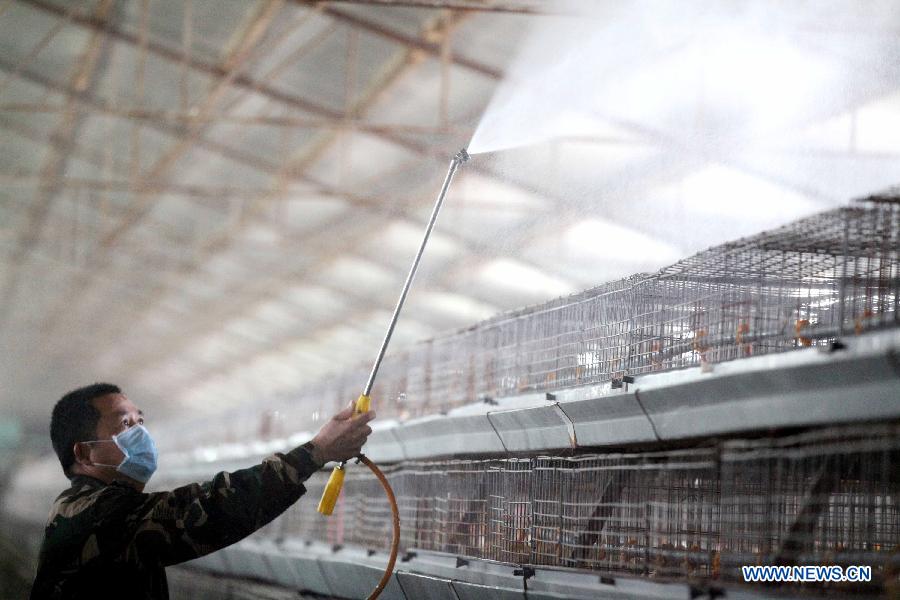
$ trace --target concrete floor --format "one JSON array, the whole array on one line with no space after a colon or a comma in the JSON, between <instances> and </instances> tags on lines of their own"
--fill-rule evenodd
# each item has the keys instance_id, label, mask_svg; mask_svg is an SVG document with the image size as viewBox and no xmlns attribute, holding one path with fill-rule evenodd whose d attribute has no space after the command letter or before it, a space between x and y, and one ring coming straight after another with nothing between
<instances>
[{"instance_id":1,"label":"concrete floor","mask_svg":"<svg viewBox=\"0 0 900 600\"><path fill-rule=\"evenodd\" d=\"M326 597L299 593L295 590L256 581L210 574L200 570L183 567L169 567L167 573L171 600L290 600L305 599L330 600Z\"/></svg>"}]
</instances>

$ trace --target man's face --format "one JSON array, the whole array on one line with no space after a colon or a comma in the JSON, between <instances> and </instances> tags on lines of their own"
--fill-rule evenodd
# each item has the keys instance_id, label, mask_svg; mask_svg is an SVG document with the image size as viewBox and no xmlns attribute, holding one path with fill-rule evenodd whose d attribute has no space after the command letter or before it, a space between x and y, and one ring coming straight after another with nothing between
<instances>
[{"instance_id":1,"label":"man's face","mask_svg":"<svg viewBox=\"0 0 900 600\"><path fill-rule=\"evenodd\" d=\"M113 393L94 399L93 404L101 414L97 424L95 440L111 440L113 436L121 433L131 426L144 423L143 414L123 393ZM118 465L126 458L115 443L100 443L98 444L90 444L90 456L92 462L110 465Z\"/></svg>"}]
</instances>

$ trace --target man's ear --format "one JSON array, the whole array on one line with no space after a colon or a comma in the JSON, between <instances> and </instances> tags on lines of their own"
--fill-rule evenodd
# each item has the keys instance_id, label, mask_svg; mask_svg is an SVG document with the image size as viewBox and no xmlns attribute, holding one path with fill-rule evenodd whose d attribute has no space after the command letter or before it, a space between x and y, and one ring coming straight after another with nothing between
<instances>
[{"instance_id":1,"label":"man's ear","mask_svg":"<svg viewBox=\"0 0 900 600\"><path fill-rule=\"evenodd\" d=\"M80 442L76 442L73 447L73 453L76 463L86 465L91 465L92 463L90 459L90 447L88 444L84 444Z\"/></svg>"}]
</instances>

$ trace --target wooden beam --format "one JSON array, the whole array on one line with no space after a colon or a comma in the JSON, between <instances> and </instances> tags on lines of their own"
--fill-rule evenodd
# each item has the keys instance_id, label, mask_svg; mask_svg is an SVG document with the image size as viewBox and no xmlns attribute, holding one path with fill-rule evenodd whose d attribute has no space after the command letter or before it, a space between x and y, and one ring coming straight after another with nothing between
<instances>
[{"instance_id":1,"label":"wooden beam","mask_svg":"<svg viewBox=\"0 0 900 600\"><path fill-rule=\"evenodd\" d=\"M368 5L388 8L397 7L406 7L428 9L448 9L456 11L465 11L485 13L500 13L530 15L543 15L566 14L561 12L549 11L539 2L531 0L494 1L474 0L328 0L328 4Z\"/></svg>"},{"instance_id":2,"label":"wooden beam","mask_svg":"<svg viewBox=\"0 0 900 600\"><path fill-rule=\"evenodd\" d=\"M239 115L217 112L212 112L202 115L196 113L135 107L116 107L102 105L92 110L93 114L143 121L158 122L170 127L182 127L186 124L200 123L205 125L224 124L231 124L252 126L256 125L281 128L352 130L377 135L391 133L450 135L466 136L473 134L473 128L454 126L450 124L437 126L370 122L364 119L356 118L301 117L289 116ZM0 104L0 112L65 115L67 112L80 110L75 108L42 104L22 103Z\"/></svg>"}]
</instances>

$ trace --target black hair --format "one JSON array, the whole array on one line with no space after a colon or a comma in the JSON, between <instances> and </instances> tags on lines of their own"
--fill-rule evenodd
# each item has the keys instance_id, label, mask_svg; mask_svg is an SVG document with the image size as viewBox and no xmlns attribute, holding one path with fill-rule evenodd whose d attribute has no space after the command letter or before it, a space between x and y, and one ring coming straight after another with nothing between
<instances>
[{"instance_id":1,"label":"black hair","mask_svg":"<svg viewBox=\"0 0 900 600\"><path fill-rule=\"evenodd\" d=\"M73 448L76 443L96 439L96 427L100 417L100 411L92 404L94 399L110 394L121 393L119 386L107 383L95 383L69 392L62 397L55 405L52 414L50 428L51 441L65 474L69 477L69 470L75 461Z\"/></svg>"}]
</instances>

